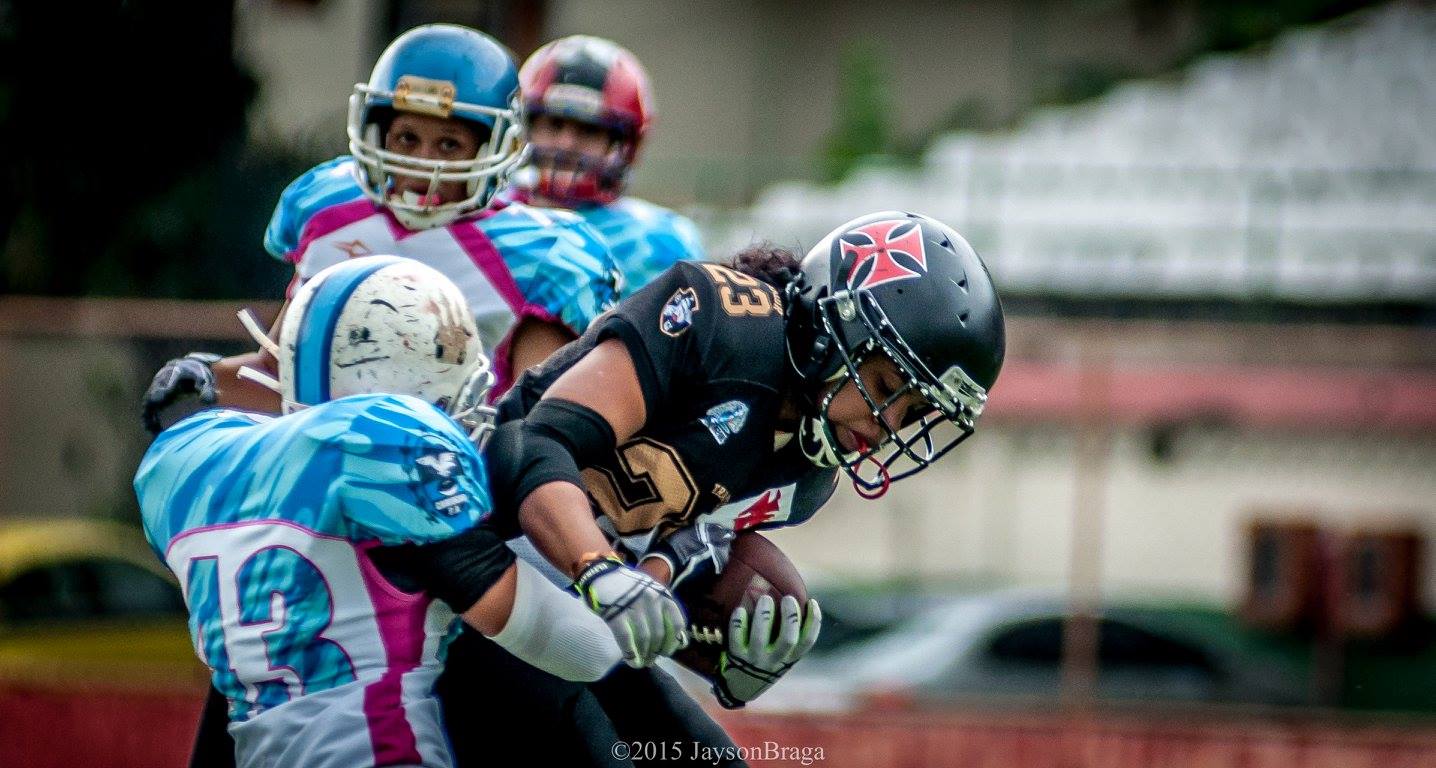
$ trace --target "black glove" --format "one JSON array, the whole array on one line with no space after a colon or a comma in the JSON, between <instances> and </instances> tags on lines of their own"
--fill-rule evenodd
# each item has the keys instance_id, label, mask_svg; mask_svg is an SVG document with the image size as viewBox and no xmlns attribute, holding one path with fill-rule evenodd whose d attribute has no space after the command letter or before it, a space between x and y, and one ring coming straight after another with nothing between
<instances>
[{"instance_id":1,"label":"black glove","mask_svg":"<svg viewBox=\"0 0 1436 768\"><path fill-rule=\"evenodd\" d=\"M211 365L221 359L217 354L196 352L169 361L156 373L144 396L141 417L145 429L153 435L158 435L164 428L161 418L165 410L190 395L196 395L205 406L214 404L217 396L216 381Z\"/></svg>"},{"instance_id":2,"label":"black glove","mask_svg":"<svg viewBox=\"0 0 1436 768\"><path fill-rule=\"evenodd\" d=\"M732 542L736 535L735 531L720 524L709 522L702 522L678 530L656 543L644 554L643 559L657 557L667 562L671 573L670 588L675 588L683 581L696 575L700 576L720 573L728 561Z\"/></svg>"}]
</instances>

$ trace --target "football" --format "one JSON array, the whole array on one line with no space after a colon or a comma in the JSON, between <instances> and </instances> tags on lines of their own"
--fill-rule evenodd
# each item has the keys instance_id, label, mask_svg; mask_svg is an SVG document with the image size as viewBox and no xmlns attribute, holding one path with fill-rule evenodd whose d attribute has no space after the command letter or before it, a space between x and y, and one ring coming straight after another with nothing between
<instances>
[{"instance_id":1,"label":"football","mask_svg":"<svg viewBox=\"0 0 1436 768\"><path fill-rule=\"evenodd\" d=\"M729 561L721 573L707 578L687 580L677 589L676 595L687 613L690 633L690 644L674 655L675 660L712 682L716 677L721 653L726 647L728 626L732 612L741 605L751 613L758 599L765 594L771 595L777 604L784 595L792 595L805 607L808 597L802 577L788 558L776 545L756 532L742 532L733 540ZM779 625L774 621L775 632Z\"/></svg>"}]
</instances>

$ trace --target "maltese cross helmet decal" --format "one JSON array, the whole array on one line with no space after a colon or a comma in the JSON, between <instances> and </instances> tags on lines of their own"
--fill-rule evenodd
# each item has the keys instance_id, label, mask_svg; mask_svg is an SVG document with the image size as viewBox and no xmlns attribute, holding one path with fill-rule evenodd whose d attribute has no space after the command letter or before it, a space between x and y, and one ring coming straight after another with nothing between
<instances>
[{"instance_id":1,"label":"maltese cross helmet decal","mask_svg":"<svg viewBox=\"0 0 1436 768\"><path fill-rule=\"evenodd\" d=\"M917 221L907 218L878 221L849 231L839 236L843 257L853 257L854 261L846 278L850 290L870 289L890 282L920 277L928 271L922 231Z\"/></svg>"}]
</instances>

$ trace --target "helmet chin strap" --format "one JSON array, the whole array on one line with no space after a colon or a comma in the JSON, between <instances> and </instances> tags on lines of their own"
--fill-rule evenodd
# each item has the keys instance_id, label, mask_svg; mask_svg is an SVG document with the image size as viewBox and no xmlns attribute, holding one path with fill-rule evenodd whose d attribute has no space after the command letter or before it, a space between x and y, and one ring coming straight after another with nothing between
<instances>
[{"instance_id":1,"label":"helmet chin strap","mask_svg":"<svg viewBox=\"0 0 1436 768\"><path fill-rule=\"evenodd\" d=\"M823 421L831 402L847 378L846 369L841 369L828 379L828 383L838 382L836 386L830 387L825 395L815 403L815 414L805 415L799 421L799 446L803 453L814 465L824 469L842 466L839 446L835 446ZM869 462L874 463L882 483L876 490L870 489L858 481L857 467L850 468L849 473L855 492L865 499L876 499L885 495L891 486L891 479L887 466L874 455L865 457L858 465ZM862 437L854 432L859 456L871 448Z\"/></svg>"},{"instance_id":2,"label":"helmet chin strap","mask_svg":"<svg viewBox=\"0 0 1436 768\"><path fill-rule=\"evenodd\" d=\"M799 428L799 446L806 457L816 466L822 468L836 468L840 464L838 455L826 437L826 433L816 417L804 416L800 419Z\"/></svg>"},{"instance_id":3,"label":"helmet chin strap","mask_svg":"<svg viewBox=\"0 0 1436 768\"><path fill-rule=\"evenodd\" d=\"M854 490L858 495L865 499L871 500L879 498L886 494L891 486L891 479L886 465L877 459L874 454L865 458L862 462L872 462L877 468L882 481L880 487L874 491L868 489L858 481L856 467L851 477ZM857 440L859 452L865 452L868 448L866 441L859 436L855 436Z\"/></svg>"},{"instance_id":4,"label":"helmet chin strap","mask_svg":"<svg viewBox=\"0 0 1436 768\"><path fill-rule=\"evenodd\" d=\"M281 389L280 382L276 379L268 374L248 366L241 366L236 373L237 377L251 381L275 392L279 393Z\"/></svg>"},{"instance_id":5,"label":"helmet chin strap","mask_svg":"<svg viewBox=\"0 0 1436 768\"><path fill-rule=\"evenodd\" d=\"M265 351L277 359L279 352L279 345L269 337L260 325L252 310L247 308L240 310L237 314L241 324L257 344Z\"/></svg>"},{"instance_id":6,"label":"helmet chin strap","mask_svg":"<svg viewBox=\"0 0 1436 768\"><path fill-rule=\"evenodd\" d=\"M835 386L831 386L821 398L802 397L807 402L799 405L811 404L811 412L803 415L799 422L799 445L805 456L816 466L823 468L835 468L841 465L839 447L834 445L824 421L829 406L833 398L842 387L842 381L846 376L846 371L840 368L824 384L830 384L837 382Z\"/></svg>"},{"instance_id":7,"label":"helmet chin strap","mask_svg":"<svg viewBox=\"0 0 1436 768\"><path fill-rule=\"evenodd\" d=\"M789 363L798 381L795 396L796 404L808 415L814 417L821 415L826 402L821 405L813 393L824 371L831 366L836 344L830 333L824 330L825 326L812 299L805 297L806 281L802 273L798 271L784 288L784 302L786 346ZM826 380L831 381L845 372L840 364Z\"/></svg>"},{"instance_id":8,"label":"helmet chin strap","mask_svg":"<svg viewBox=\"0 0 1436 768\"><path fill-rule=\"evenodd\" d=\"M469 438L474 444L482 449L493 429L497 418L497 408L486 404L488 395L495 382L495 377L487 357L481 355L456 395L447 405L446 412L469 431Z\"/></svg>"}]
</instances>

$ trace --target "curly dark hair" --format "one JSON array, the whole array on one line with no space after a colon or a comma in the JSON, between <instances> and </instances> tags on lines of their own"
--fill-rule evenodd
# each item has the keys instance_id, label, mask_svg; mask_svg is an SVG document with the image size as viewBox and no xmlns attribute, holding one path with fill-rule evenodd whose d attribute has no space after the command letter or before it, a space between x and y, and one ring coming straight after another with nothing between
<instances>
[{"instance_id":1,"label":"curly dark hair","mask_svg":"<svg viewBox=\"0 0 1436 768\"><path fill-rule=\"evenodd\" d=\"M781 290L789 283L793 281L801 271L799 258L791 250L768 243L759 243L742 250L732 258L729 266L737 271L763 281Z\"/></svg>"}]
</instances>

